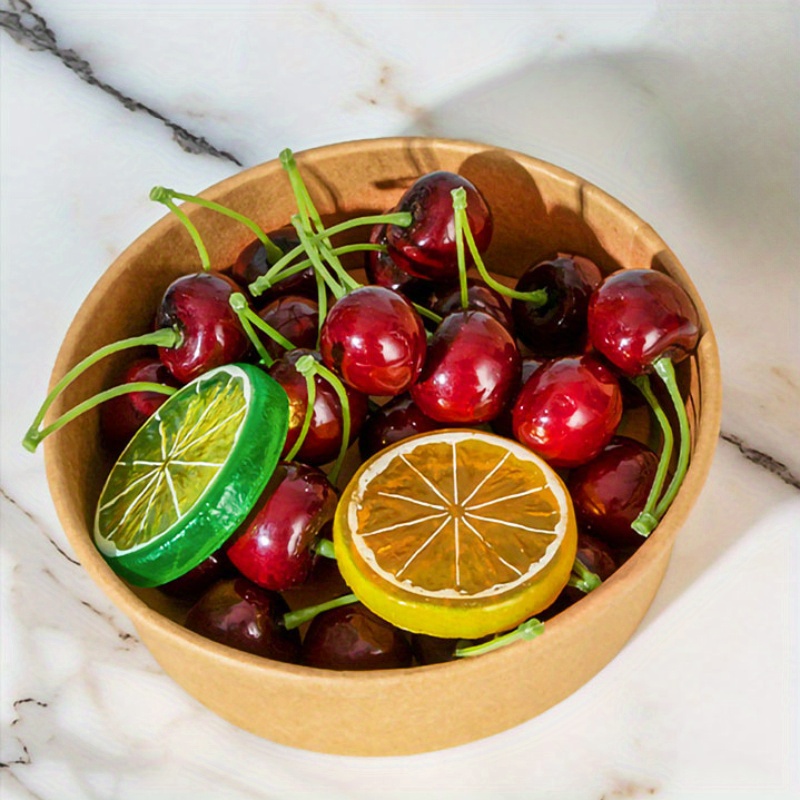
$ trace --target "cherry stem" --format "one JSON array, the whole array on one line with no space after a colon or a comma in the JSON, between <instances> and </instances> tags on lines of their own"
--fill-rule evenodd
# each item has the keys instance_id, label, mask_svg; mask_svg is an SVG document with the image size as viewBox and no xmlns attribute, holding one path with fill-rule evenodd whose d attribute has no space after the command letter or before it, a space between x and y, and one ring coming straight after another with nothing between
<instances>
[{"instance_id":1,"label":"cherry stem","mask_svg":"<svg viewBox=\"0 0 800 800\"><path fill-rule=\"evenodd\" d=\"M440 315L421 305L416 303L411 303L420 315L429 319L436 323L438 325L443 321L443 317Z\"/></svg>"},{"instance_id":2,"label":"cherry stem","mask_svg":"<svg viewBox=\"0 0 800 800\"><path fill-rule=\"evenodd\" d=\"M329 383L336 393L340 402L342 414L342 440L337 458L329 474L330 481L336 485L346 453L349 447L351 424L351 416L349 402L345 388L341 380L331 371L316 361L314 357L310 355L300 357L294 367L303 375L318 375ZM306 414L313 413L313 407L307 408Z\"/></svg>"},{"instance_id":3,"label":"cherry stem","mask_svg":"<svg viewBox=\"0 0 800 800\"><path fill-rule=\"evenodd\" d=\"M676 467L667 490L656 508L656 517L660 519L666 512L680 488L688 468L690 453L690 446L691 434L685 406L678 387L673 362L667 357L661 357L654 364L654 370L666 387L674 406L679 426L679 447Z\"/></svg>"},{"instance_id":4,"label":"cherry stem","mask_svg":"<svg viewBox=\"0 0 800 800\"><path fill-rule=\"evenodd\" d=\"M290 461L294 460L304 443L311 425L316 398L315 372L306 372L304 376L306 383L307 394L306 411L298 437L290 451L287 455L286 460Z\"/></svg>"},{"instance_id":5,"label":"cherry stem","mask_svg":"<svg viewBox=\"0 0 800 800\"><path fill-rule=\"evenodd\" d=\"M311 235L306 231L302 222L298 215L293 215L291 221L305 250L311 261L315 271L325 282L337 300L344 296L346 292L343 286L333 277L325 266Z\"/></svg>"},{"instance_id":6,"label":"cherry stem","mask_svg":"<svg viewBox=\"0 0 800 800\"><path fill-rule=\"evenodd\" d=\"M380 224L390 224L408 228L412 221L412 216L410 212L395 212L387 214L359 217L339 223L319 233L309 236L314 242L360 226L372 226ZM299 256L305 252L305 248L302 243L288 252L265 273L247 287L252 295L257 297L265 291L275 282L275 278L279 274Z\"/></svg>"},{"instance_id":7,"label":"cherry stem","mask_svg":"<svg viewBox=\"0 0 800 800\"><path fill-rule=\"evenodd\" d=\"M39 410L22 442L23 446L30 452L34 452L39 443L52 431L50 426L43 431L39 429L48 410L59 395L86 370L105 357L129 348L144 346L175 347L179 346L183 338L178 330L170 328L164 328L156 331L118 341L100 348L81 361L65 374L49 393ZM62 421L57 427L67 423Z\"/></svg>"},{"instance_id":8,"label":"cherry stem","mask_svg":"<svg viewBox=\"0 0 800 800\"><path fill-rule=\"evenodd\" d=\"M495 650L521 640L530 640L535 638L544 631L544 623L535 618L531 618L510 632L494 638L484 643L473 645L459 645L454 652L455 657L474 657Z\"/></svg>"},{"instance_id":9,"label":"cherry stem","mask_svg":"<svg viewBox=\"0 0 800 800\"><path fill-rule=\"evenodd\" d=\"M321 556L329 559L336 560L335 548L333 543L330 539L324 538L318 538L313 546L314 551Z\"/></svg>"},{"instance_id":10,"label":"cherry stem","mask_svg":"<svg viewBox=\"0 0 800 800\"><path fill-rule=\"evenodd\" d=\"M149 196L151 200L162 203L180 220L193 240L201 261L203 270L207 272L211 270L210 258L208 252L196 227L185 213L172 200L166 188L157 186L152 189Z\"/></svg>"},{"instance_id":11,"label":"cherry stem","mask_svg":"<svg viewBox=\"0 0 800 800\"><path fill-rule=\"evenodd\" d=\"M271 367L275 360L269 355L260 339L253 329L253 325L286 350L296 349L295 345L274 328L262 319L250 308L244 295L238 292L233 292L229 299L229 303L237 315L248 337L256 349L263 363Z\"/></svg>"},{"instance_id":12,"label":"cherry stem","mask_svg":"<svg viewBox=\"0 0 800 800\"><path fill-rule=\"evenodd\" d=\"M273 243L260 226L251 219L240 213L220 204L201 197L180 192L164 187L155 187L151 193L151 199L155 199L152 194L156 191L159 197L167 196L171 199L177 199L207 208L242 223L251 230L263 245L266 252L267 260L270 265L281 259L284 254L280 247Z\"/></svg>"},{"instance_id":13,"label":"cherry stem","mask_svg":"<svg viewBox=\"0 0 800 800\"><path fill-rule=\"evenodd\" d=\"M294 629L311 620L322 612L353 603L358 602L358 598L353 594L348 594L329 601L312 606L288 612L283 616L283 625L288 630Z\"/></svg>"},{"instance_id":14,"label":"cherry stem","mask_svg":"<svg viewBox=\"0 0 800 800\"><path fill-rule=\"evenodd\" d=\"M572 569L572 573L568 581L568 585L575 588L584 593L588 593L600 586L602 582L599 576L590 570L586 566L578 557L576 557Z\"/></svg>"},{"instance_id":15,"label":"cherry stem","mask_svg":"<svg viewBox=\"0 0 800 800\"><path fill-rule=\"evenodd\" d=\"M461 191L455 190L451 191L454 214L454 233L456 245L460 290L460 295L462 310L468 310L469 304L467 273L464 245L464 235L463 231L467 200L466 191L461 187Z\"/></svg>"},{"instance_id":16,"label":"cherry stem","mask_svg":"<svg viewBox=\"0 0 800 800\"><path fill-rule=\"evenodd\" d=\"M653 483L644 507L631 525L632 529L641 535L647 537L657 525L659 517L656 511L656 506L664 484L672 455L674 441L673 432L665 413L653 391L648 376L640 375L630 379L642 394L650 407L661 429L662 435L662 449Z\"/></svg>"},{"instance_id":17,"label":"cherry stem","mask_svg":"<svg viewBox=\"0 0 800 800\"><path fill-rule=\"evenodd\" d=\"M328 301L327 288L324 280L319 273L315 272L315 278L317 289L318 319L316 347L319 351L323 325L327 315L327 309Z\"/></svg>"},{"instance_id":18,"label":"cherry stem","mask_svg":"<svg viewBox=\"0 0 800 800\"><path fill-rule=\"evenodd\" d=\"M539 308L547 302L547 292L544 288L530 292L522 292L512 289L497 281L490 275L482 259L470 227L466 209L466 190L462 187L452 190L454 206L458 203L459 209L455 212L456 216L460 216L464 237L477 270L486 284L502 295L530 303L535 308ZM463 196L463 200L457 199L456 195Z\"/></svg>"}]
</instances>

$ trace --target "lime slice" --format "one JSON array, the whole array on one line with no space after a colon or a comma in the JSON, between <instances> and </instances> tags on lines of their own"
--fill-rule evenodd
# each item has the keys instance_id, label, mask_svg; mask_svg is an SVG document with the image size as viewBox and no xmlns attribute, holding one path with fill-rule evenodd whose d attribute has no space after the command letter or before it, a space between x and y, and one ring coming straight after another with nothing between
<instances>
[{"instance_id":1,"label":"lime slice","mask_svg":"<svg viewBox=\"0 0 800 800\"><path fill-rule=\"evenodd\" d=\"M204 374L167 399L134 436L112 469L99 498L94 523L94 542L114 571L136 586L157 586L183 575L218 549L247 516L269 481L284 446L288 425L288 398L280 385L258 368L249 364L225 365Z\"/></svg>"}]
</instances>

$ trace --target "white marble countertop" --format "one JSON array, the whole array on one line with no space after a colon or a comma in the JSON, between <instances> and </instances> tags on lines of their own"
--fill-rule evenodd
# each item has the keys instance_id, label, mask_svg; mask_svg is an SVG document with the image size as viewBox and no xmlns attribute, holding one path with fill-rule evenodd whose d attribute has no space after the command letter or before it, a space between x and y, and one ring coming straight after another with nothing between
<instances>
[{"instance_id":1,"label":"white marble countertop","mask_svg":"<svg viewBox=\"0 0 800 800\"><path fill-rule=\"evenodd\" d=\"M698 3L648 0L611 3L489 2L434 3L282 2L3 0L0 4L0 120L2 313L2 602L0 702L0 793L5 798L460 798L787 798L800 796L798 594L800 514L800 237L799 231L800 9L796 2ZM163 674L131 628L77 564L56 518L46 486L42 456L23 452L19 442L41 399L61 340L84 295L127 244L163 213L146 196L155 183L195 191L279 153L344 140L407 133L467 138L522 150L575 171L620 199L652 224L682 260L706 302L719 340L724 380L723 432L708 483L679 540L665 581L639 631L614 661L584 688L548 712L506 733L449 751L412 757L368 759L328 756L283 747L238 731L203 708Z\"/></svg>"}]
</instances>

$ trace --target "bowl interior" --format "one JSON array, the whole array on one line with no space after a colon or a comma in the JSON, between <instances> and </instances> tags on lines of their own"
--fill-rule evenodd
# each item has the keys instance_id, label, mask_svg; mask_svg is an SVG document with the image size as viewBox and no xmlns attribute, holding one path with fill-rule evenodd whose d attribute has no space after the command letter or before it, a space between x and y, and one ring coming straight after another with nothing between
<instances>
[{"instance_id":1,"label":"bowl interior","mask_svg":"<svg viewBox=\"0 0 800 800\"><path fill-rule=\"evenodd\" d=\"M690 293L701 315L701 340L696 354L678 365L678 378L692 424L693 454L689 473L676 501L653 535L601 589L554 619L541 643L529 643L466 662L394 671L388 675L327 673L269 662L201 640L177 624L186 609L155 590L131 589L110 570L91 542L95 504L111 462L100 445L97 413L82 416L45 442L48 479L60 518L76 554L97 583L130 618L165 669L211 708L245 728L290 744L335 752L410 752L461 743L527 719L570 693L613 657L638 623L661 580L675 535L696 498L709 467L719 427L720 404L717 350L705 308L683 267L650 226L604 192L562 169L520 154L468 142L400 138L340 144L298 154L296 159L325 222L392 209L405 189L421 174L443 168L469 177L487 198L495 219L495 233L485 261L495 274L513 279L534 262L557 251L580 253L593 259L606 274L620 268L651 268L669 273ZM112 265L90 293L68 331L53 372L54 382L78 361L104 344L149 330L161 295L174 278L199 269L199 259L188 235L175 217L166 217L143 234ZM275 716L275 696L265 684L312 702L317 691L329 695L331 686L341 686L365 705L356 716L359 734L336 733L349 712L334 701L320 719L328 732L318 740L291 726L289 707L276 723L261 718L252 701L248 713L236 711L230 692L209 692L195 675L201 662L221 676L247 676L270 703L263 716ZM205 191L203 195L246 214L268 232L285 226L296 209L287 178L275 161L242 172ZM227 267L253 236L244 226L203 208L186 207L208 248L214 268ZM57 414L112 383L131 352L104 360L72 385L52 413ZM465 686L484 687L490 670L497 703L510 706L503 712L484 713L479 703L457 724L442 723L439 716L451 709L455 684L463 701ZM388 694L409 707L408 724L390 733L381 722L390 708L376 697ZM608 645L593 653L581 653L579 631L587 624L609 627ZM646 441L652 435L648 415L640 410L625 418L626 431ZM531 701L522 699L532 676L557 684ZM342 241L366 241L368 229L350 232ZM565 658L581 654L582 667L565 666ZM333 572L325 591L336 593L340 586ZM294 604L308 603L309 597L298 591ZM500 683L514 681L519 690L505 690Z\"/></svg>"}]
</instances>

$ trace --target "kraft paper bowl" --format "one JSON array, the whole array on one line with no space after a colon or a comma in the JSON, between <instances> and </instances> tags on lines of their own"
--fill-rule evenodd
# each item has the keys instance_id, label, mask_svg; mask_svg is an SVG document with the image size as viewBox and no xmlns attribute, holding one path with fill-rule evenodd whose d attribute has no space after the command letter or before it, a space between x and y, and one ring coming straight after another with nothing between
<instances>
[{"instance_id":1,"label":"kraft paper bowl","mask_svg":"<svg viewBox=\"0 0 800 800\"><path fill-rule=\"evenodd\" d=\"M97 584L129 619L163 670L208 708L241 728L283 744L323 752L366 755L406 754L455 746L508 729L543 712L578 689L618 654L645 614L663 578L675 538L697 498L709 469L719 430L721 399L717 348L705 308L682 265L651 227L615 199L569 172L525 155L475 143L440 139L394 138L332 145L297 154L298 164L326 222L392 208L408 184L423 174L440 168L464 174L480 188L493 210L496 228L486 262L497 275L517 276L535 260L557 250L589 255L606 273L618 268L650 268L667 272L690 293L700 313L702 328L697 353L679 365L678 374L692 426L692 461L681 491L654 533L606 583L548 622L542 636L473 659L390 671L333 672L273 662L213 643L181 627L180 610L157 591L131 588L109 568L92 543L91 528L96 501L110 463L101 453L96 412L77 419L44 443L48 479L58 514L75 553ZM199 263L193 244L178 220L169 215L141 235L112 265L89 294L68 331L54 368L53 382L98 346L149 330L155 309L166 286L180 274L197 271ZM203 195L248 215L268 231L283 227L296 208L285 174L277 160L244 171L207 190ZM186 206L207 243L214 267L225 267L252 237L244 227L211 211ZM56 414L112 383L127 354L96 365L63 396Z\"/></svg>"}]
</instances>

